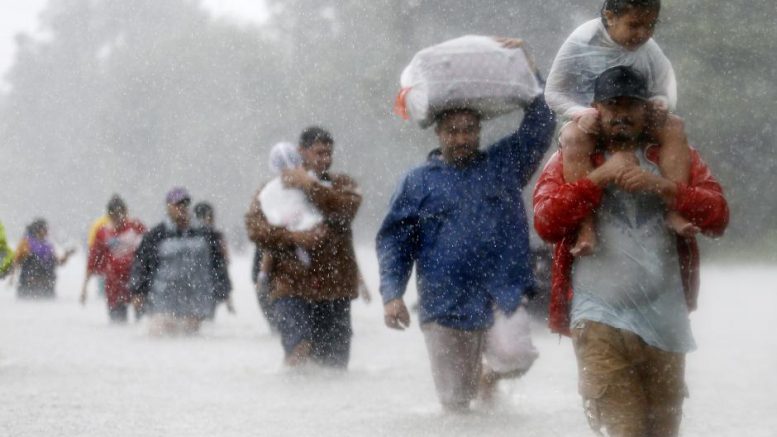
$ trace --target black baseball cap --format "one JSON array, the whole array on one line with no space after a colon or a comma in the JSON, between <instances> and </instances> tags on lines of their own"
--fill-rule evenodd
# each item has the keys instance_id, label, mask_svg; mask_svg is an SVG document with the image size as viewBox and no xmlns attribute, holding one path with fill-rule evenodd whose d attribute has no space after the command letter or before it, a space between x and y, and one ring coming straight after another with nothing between
<instances>
[{"instance_id":1,"label":"black baseball cap","mask_svg":"<svg viewBox=\"0 0 777 437\"><path fill-rule=\"evenodd\" d=\"M618 97L629 97L644 100L648 100L647 82L643 76L633 68L626 66L616 66L608 69L603 72L595 79L594 88L594 102L599 102Z\"/></svg>"}]
</instances>

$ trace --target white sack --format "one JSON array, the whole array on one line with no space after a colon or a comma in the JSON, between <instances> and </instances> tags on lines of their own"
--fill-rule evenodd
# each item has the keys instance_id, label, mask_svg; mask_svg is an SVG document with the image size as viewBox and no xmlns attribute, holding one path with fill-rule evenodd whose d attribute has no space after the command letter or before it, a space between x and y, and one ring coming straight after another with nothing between
<instances>
[{"instance_id":1,"label":"white sack","mask_svg":"<svg viewBox=\"0 0 777 437\"><path fill-rule=\"evenodd\" d=\"M647 80L649 93L654 98L663 100L670 111L674 111L677 103L677 87L675 75L671 64L658 45L652 38L635 51L630 51L617 44L611 39L599 17L578 27L565 41L557 54L548 77L545 89L545 98L550 107L558 114L571 119L573 114L590 107L593 100L594 81L602 72L609 68L622 65L629 66L641 73Z\"/></svg>"},{"instance_id":2,"label":"white sack","mask_svg":"<svg viewBox=\"0 0 777 437\"><path fill-rule=\"evenodd\" d=\"M425 49L417 53L402 73L401 80L404 96L404 108L412 119L425 129L433 123L435 114L444 110L464 107L479 111L486 120L524 107L542 92L542 88L523 49L507 49L489 36L464 36Z\"/></svg>"},{"instance_id":3,"label":"white sack","mask_svg":"<svg viewBox=\"0 0 777 437\"><path fill-rule=\"evenodd\" d=\"M501 310L496 310L494 323L487 333L484 354L487 367L498 373L506 373L518 371L527 371L539 355L531 340L530 317L524 306L520 306L512 315L506 316Z\"/></svg>"}]
</instances>

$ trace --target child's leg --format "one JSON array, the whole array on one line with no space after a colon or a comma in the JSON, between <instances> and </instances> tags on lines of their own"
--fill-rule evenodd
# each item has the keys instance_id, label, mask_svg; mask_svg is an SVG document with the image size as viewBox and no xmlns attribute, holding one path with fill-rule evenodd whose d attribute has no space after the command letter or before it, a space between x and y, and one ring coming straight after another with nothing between
<instances>
[{"instance_id":1,"label":"child's leg","mask_svg":"<svg viewBox=\"0 0 777 437\"><path fill-rule=\"evenodd\" d=\"M681 118L670 114L663 125L656 128L656 139L661 145L659 158L661 171L664 177L676 182L688 183L690 168L690 150L684 128L684 124ZM668 211L666 218L667 224L673 231L682 236L689 237L699 232L698 228L675 211Z\"/></svg>"},{"instance_id":2,"label":"child's leg","mask_svg":"<svg viewBox=\"0 0 777 437\"><path fill-rule=\"evenodd\" d=\"M562 149L563 168L565 181L574 182L586 176L593 168L591 161L591 155L595 149L595 140L593 136L585 133L574 123L568 123L562 130L560 137L560 142ZM591 254L596 244L595 224L593 216L589 216L581 223L576 243L571 252L573 256L583 256Z\"/></svg>"},{"instance_id":3,"label":"child's leg","mask_svg":"<svg viewBox=\"0 0 777 437\"><path fill-rule=\"evenodd\" d=\"M560 142L562 149L563 167L565 182L574 182L584 177L594 169L591 163L591 156L595 150L596 142L592 135L587 134L578 127L576 123L570 122L562 129L560 136Z\"/></svg>"}]
</instances>

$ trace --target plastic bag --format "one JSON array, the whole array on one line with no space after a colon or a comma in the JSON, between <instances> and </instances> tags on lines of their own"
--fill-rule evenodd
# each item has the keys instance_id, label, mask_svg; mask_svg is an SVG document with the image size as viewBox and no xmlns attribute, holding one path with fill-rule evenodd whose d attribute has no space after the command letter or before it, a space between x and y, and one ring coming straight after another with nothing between
<instances>
[{"instance_id":1,"label":"plastic bag","mask_svg":"<svg viewBox=\"0 0 777 437\"><path fill-rule=\"evenodd\" d=\"M545 98L550 107L558 114L570 119L578 112L590 107L593 100L594 80L606 69L620 65L631 66L643 75L647 80L650 95L663 101L671 112L675 109L677 102L677 87L675 75L671 64L656 42L651 39L633 52L613 42L599 17L580 26L568 37L557 54L548 77L545 89Z\"/></svg>"},{"instance_id":2,"label":"plastic bag","mask_svg":"<svg viewBox=\"0 0 777 437\"><path fill-rule=\"evenodd\" d=\"M288 142L279 142L272 147L269 157L269 166L271 171L276 174L280 174L284 170L302 166L302 159L298 151L296 146Z\"/></svg>"},{"instance_id":3,"label":"plastic bag","mask_svg":"<svg viewBox=\"0 0 777 437\"><path fill-rule=\"evenodd\" d=\"M394 110L405 118L411 118L423 128L433 125L435 114L449 109L466 108L476 110L486 119L505 114L524 107L543 91L531 64L523 49L507 49L491 37L469 35L451 40L425 49L417 53L401 75L401 91Z\"/></svg>"},{"instance_id":4,"label":"plastic bag","mask_svg":"<svg viewBox=\"0 0 777 437\"><path fill-rule=\"evenodd\" d=\"M300 189L285 187L279 175L266 184L260 192L258 196L262 211L270 225L283 227L294 232L310 230L323 221L323 216ZM303 163L295 145L288 143L278 143L271 149L269 166L274 173L280 174L283 170L298 167Z\"/></svg>"},{"instance_id":5,"label":"plastic bag","mask_svg":"<svg viewBox=\"0 0 777 437\"><path fill-rule=\"evenodd\" d=\"M486 334L486 343L484 351L486 366L497 373L507 373L521 371L526 372L532 365L539 354L531 341L530 318L528 313L524 307L520 306L512 315L507 316L500 310L496 310L494 324Z\"/></svg>"}]
</instances>

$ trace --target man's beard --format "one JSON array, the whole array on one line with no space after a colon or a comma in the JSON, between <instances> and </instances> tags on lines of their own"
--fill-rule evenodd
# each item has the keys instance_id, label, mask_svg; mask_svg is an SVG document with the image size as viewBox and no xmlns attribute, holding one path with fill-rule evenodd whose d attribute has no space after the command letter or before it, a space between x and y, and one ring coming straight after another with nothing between
<instances>
[{"instance_id":1,"label":"man's beard","mask_svg":"<svg viewBox=\"0 0 777 437\"><path fill-rule=\"evenodd\" d=\"M623 143L633 142L637 141L640 137L640 133L637 133L630 130L618 130L613 133L609 135L612 142ZM629 128L633 127L632 121L628 119L617 119L612 121L608 124L613 128L621 126Z\"/></svg>"},{"instance_id":2,"label":"man's beard","mask_svg":"<svg viewBox=\"0 0 777 437\"><path fill-rule=\"evenodd\" d=\"M618 143L624 143L633 142L639 137L636 135L632 135L631 133L627 133L622 131L620 131L611 136L611 141Z\"/></svg>"}]
</instances>

